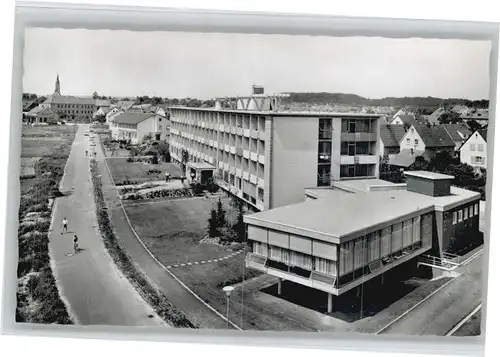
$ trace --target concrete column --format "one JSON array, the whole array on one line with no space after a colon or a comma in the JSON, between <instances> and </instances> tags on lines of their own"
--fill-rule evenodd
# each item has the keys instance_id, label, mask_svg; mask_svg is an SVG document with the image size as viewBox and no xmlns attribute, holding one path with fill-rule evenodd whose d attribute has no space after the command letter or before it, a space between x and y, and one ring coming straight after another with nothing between
<instances>
[{"instance_id":1,"label":"concrete column","mask_svg":"<svg viewBox=\"0 0 500 357\"><path fill-rule=\"evenodd\" d=\"M278 295L281 295L282 293L282 278L278 278Z\"/></svg>"},{"instance_id":2,"label":"concrete column","mask_svg":"<svg viewBox=\"0 0 500 357\"><path fill-rule=\"evenodd\" d=\"M381 277L381 283L383 286L384 282L384 274L382 274Z\"/></svg>"},{"instance_id":3,"label":"concrete column","mask_svg":"<svg viewBox=\"0 0 500 357\"><path fill-rule=\"evenodd\" d=\"M359 285L356 289L356 297L360 297L360 292L361 290Z\"/></svg>"},{"instance_id":4,"label":"concrete column","mask_svg":"<svg viewBox=\"0 0 500 357\"><path fill-rule=\"evenodd\" d=\"M328 307L327 312L330 313L332 312L332 294L330 293L328 293Z\"/></svg>"}]
</instances>

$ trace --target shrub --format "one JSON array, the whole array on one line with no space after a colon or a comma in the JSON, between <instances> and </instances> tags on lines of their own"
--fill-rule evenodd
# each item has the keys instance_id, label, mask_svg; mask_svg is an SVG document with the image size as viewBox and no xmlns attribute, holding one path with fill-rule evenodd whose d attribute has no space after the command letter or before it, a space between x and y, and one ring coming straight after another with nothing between
<instances>
[{"instance_id":1,"label":"shrub","mask_svg":"<svg viewBox=\"0 0 500 357\"><path fill-rule=\"evenodd\" d=\"M170 323L175 327L179 327L198 328L183 313L175 308L168 300L163 293L158 290L149 281L145 275L136 267L134 263L125 251L124 251L116 237L107 212L102 190L102 183L98 171L98 163L92 159L90 164L92 181L94 188L94 196L96 207L96 211L98 219L99 229L103 237L104 244L110 255L115 263L141 295L155 310L161 318Z\"/></svg>"}]
</instances>

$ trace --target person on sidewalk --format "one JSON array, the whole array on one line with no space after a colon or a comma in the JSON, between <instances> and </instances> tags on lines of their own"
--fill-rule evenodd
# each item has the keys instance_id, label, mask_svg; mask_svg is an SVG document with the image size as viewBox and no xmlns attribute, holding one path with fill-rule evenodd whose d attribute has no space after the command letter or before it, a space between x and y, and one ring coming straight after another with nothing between
<instances>
[{"instance_id":1,"label":"person on sidewalk","mask_svg":"<svg viewBox=\"0 0 500 357\"><path fill-rule=\"evenodd\" d=\"M88 156L88 150L85 151L86 156Z\"/></svg>"},{"instance_id":2,"label":"person on sidewalk","mask_svg":"<svg viewBox=\"0 0 500 357\"><path fill-rule=\"evenodd\" d=\"M167 172L165 175L165 181L168 183L170 179L170 174Z\"/></svg>"},{"instance_id":3,"label":"person on sidewalk","mask_svg":"<svg viewBox=\"0 0 500 357\"><path fill-rule=\"evenodd\" d=\"M67 233L68 229L68 221L66 217L64 217L62 221L61 232L61 236L63 233Z\"/></svg>"},{"instance_id":4,"label":"person on sidewalk","mask_svg":"<svg viewBox=\"0 0 500 357\"><path fill-rule=\"evenodd\" d=\"M73 239L73 246L75 255L77 253L79 249L78 244L78 238L76 234L74 234Z\"/></svg>"}]
</instances>

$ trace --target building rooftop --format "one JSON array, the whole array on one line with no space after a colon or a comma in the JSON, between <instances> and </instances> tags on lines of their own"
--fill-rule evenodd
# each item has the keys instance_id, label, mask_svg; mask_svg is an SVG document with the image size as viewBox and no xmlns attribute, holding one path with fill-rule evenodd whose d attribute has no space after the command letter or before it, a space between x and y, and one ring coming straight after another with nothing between
<instances>
[{"instance_id":1,"label":"building rooftop","mask_svg":"<svg viewBox=\"0 0 500 357\"><path fill-rule=\"evenodd\" d=\"M455 143L447 132L444 127L440 126L431 126L420 124L413 125L413 126L421 138L427 148L446 147L454 147Z\"/></svg>"},{"instance_id":2,"label":"building rooftop","mask_svg":"<svg viewBox=\"0 0 500 357\"><path fill-rule=\"evenodd\" d=\"M404 126L400 125L381 124L380 127L380 137L385 147L400 147L400 142L406 132Z\"/></svg>"},{"instance_id":3,"label":"building rooftop","mask_svg":"<svg viewBox=\"0 0 500 357\"><path fill-rule=\"evenodd\" d=\"M464 140L472 134L471 130L463 123L459 123L455 124L444 124L442 125L447 132L449 134L453 141L458 142L460 142Z\"/></svg>"},{"instance_id":4,"label":"building rooftop","mask_svg":"<svg viewBox=\"0 0 500 357\"><path fill-rule=\"evenodd\" d=\"M433 180L450 180L454 179L454 176L442 174L440 173L425 171L406 171L405 174L407 176L411 176L423 178Z\"/></svg>"},{"instance_id":5,"label":"building rooftop","mask_svg":"<svg viewBox=\"0 0 500 357\"><path fill-rule=\"evenodd\" d=\"M407 149L403 149L399 154L396 154L389 159L389 165L408 168L409 167L413 164L415 163L417 157L422 155L425 153L422 151L416 150L412 153L411 151Z\"/></svg>"},{"instance_id":6,"label":"building rooftop","mask_svg":"<svg viewBox=\"0 0 500 357\"><path fill-rule=\"evenodd\" d=\"M196 111L215 112L233 113L240 114L252 114L264 116L266 115L273 116L298 116L321 117L334 117L367 118L365 119L374 118L379 118L380 114L352 113L326 112L324 111L287 111L283 110L273 111L242 110L235 109L221 108L222 109L214 108L200 108L196 107L176 106L172 106L171 109L176 110Z\"/></svg>"},{"instance_id":7,"label":"building rooftop","mask_svg":"<svg viewBox=\"0 0 500 357\"><path fill-rule=\"evenodd\" d=\"M155 115L151 113L133 112L124 112L113 119L114 124L115 123L130 124L137 124Z\"/></svg>"},{"instance_id":8,"label":"building rooftop","mask_svg":"<svg viewBox=\"0 0 500 357\"><path fill-rule=\"evenodd\" d=\"M451 186L451 195L447 196L435 197L408 191L400 185L395 185L394 189L352 193L335 188L321 190L321 198L310 200L302 203L276 208L243 217L246 223L252 224L295 234L307 236L320 240L337 243L354 239L370 230L374 230L385 227L388 223L414 216L419 212L421 214L435 210L447 210L462 204L480 199L479 193Z\"/></svg>"}]
</instances>

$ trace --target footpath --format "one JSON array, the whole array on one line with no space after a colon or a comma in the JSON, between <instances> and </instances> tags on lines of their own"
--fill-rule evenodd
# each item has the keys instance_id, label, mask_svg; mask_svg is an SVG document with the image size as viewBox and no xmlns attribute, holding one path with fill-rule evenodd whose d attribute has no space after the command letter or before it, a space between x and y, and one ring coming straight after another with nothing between
<instances>
[{"instance_id":1,"label":"footpath","mask_svg":"<svg viewBox=\"0 0 500 357\"><path fill-rule=\"evenodd\" d=\"M68 308L68 312L77 324L86 325L149 326L166 325L135 290L128 281L117 269L105 248L98 230L89 167L89 158L84 155L89 143L84 133L88 130L88 125L80 125L73 144L60 188L66 195L55 200L51 226L49 233L49 245L52 269L62 298ZM68 233L61 234L60 223L65 216L69 220ZM78 235L81 251L73 254L73 234Z\"/></svg>"}]
</instances>

